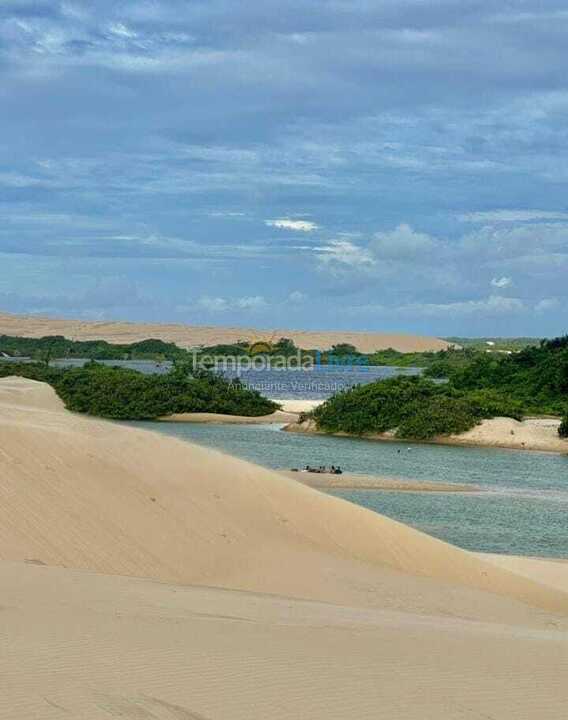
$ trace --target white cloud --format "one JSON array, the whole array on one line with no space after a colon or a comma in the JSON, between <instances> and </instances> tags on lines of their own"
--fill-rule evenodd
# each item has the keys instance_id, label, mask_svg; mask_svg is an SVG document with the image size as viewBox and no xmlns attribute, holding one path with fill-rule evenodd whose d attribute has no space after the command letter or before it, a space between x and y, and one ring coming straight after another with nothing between
<instances>
[{"instance_id":1,"label":"white cloud","mask_svg":"<svg viewBox=\"0 0 568 720\"><path fill-rule=\"evenodd\" d=\"M265 298L261 296L248 296L234 299L230 299L219 297L204 296L198 299L198 306L209 312L226 312L237 309L238 310L252 311L261 309L267 305Z\"/></svg>"},{"instance_id":2,"label":"white cloud","mask_svg":"<svg viewBox=\"0 0 568 720\"><path fill-rule=\"evenodd\" d=\"M513 284L513 280L509 277L503 276L498 278L496 277L491 280L491 286L501 289L505 289L511 287Z\"/></svg>"},{"instance_id":3,"label":"white cloud","mask_svg":"<svg viewBox=\"0 0 568 720\"><path fill-rule=\"evenodd\" d=\"M226 299L219 297L214 297L206 296L199 298L197 305L206 311L213 312L225 312L229 307L228 303Z\"/></svg>"},{"instance_id":4,"label":"white cloud","mask_svg":"<svg viewBox=\"0 0 568 720\"><path fill-rule=\"evenodd\" d=\"M485 299L474 300L443 304L415 304L404 306L398 309L405 315L418 315L432 317L494 316L511 315L518 314L527 310L525 303L519 298L508 298L500 296L491 296Z\"/></svg>"},{"instance_id":5,"label":"white cloud","mask_svg":"<svg viewBox=\"0 0 568 720\"><path fill-rule=\"evenodd\" d=\"M122 23L114 23L109 26L109 31L114 35L125 38L133 38L137 36L137 33L130 29Z\"/></svg>"},{"instance_id":6,"label":"white cloud","mask_svg":"<svg viewBox=\"0 0 568 720\"><path fill-rule=\"evenodd\" d=\"M465 222L481 223L486 222L503 222L507 223L518 222L523 222L564 220L568 220L568 213L538 210L496 210L484 212L475 212L458 215L459 220Z\"/></svg>"},{"instance_id":7,"label":"white cloud","mask_svg":"<svg viewBox=\"0 0 568 720\"><path fill-rule=\"evenodd\" d=\"M379 258L398 260L407 259L412 259L419 255L423 255L432 253L440 248L440 242L426 234L414 231L410 225L404 223L397 226L394 231L376 233L371 243L371 248Z\"/></svg>"},{"instance_id":8,"label":"white cloud","mask_svg":"<svg viewBox=\"0 0 568 720\"><path fill-rule=\"evenodd\" d=\"M327 245L316 248L320 264L329 267L348 269L367 269L375 265L376 262L371 252L367 249L359 246L347 240L332 240Z\"/></svg>"},{"instance_id":9,"label":"white cloud","mask_svg":"<svg viewBox=\"0 0 568 720\"><path fill-rule=\"evenodd\" d=\"M545 298L536 303L535 308L536 313L543 313L560 308L561 304L557 298Z\"/></svg>"},{"instance_id":10,"label":"white cloud","mask_svg":"<svg viewBox=\"0 0 568 720\"><path fill-rule=\"evenodd\" d=\"M250 310L257 310L262 308L267 305L266 300L261 296L251 296L249 297L243 297L237 300L236 304L239 309Z\"/></svg>"},{"instance_id":11,"label":"white cloud","mask_svg":"<svg viewBox=\"0 0 568 720\"><path fill-rule=\"evenodd\" d=\"M302 291L296 290L290 293L288 297L288 302L295 304L300 304L304 302L307 298L307 297Z\"/></svg>"},{"instance_id":12,"label":"white cloud","mask_svg":"<svg viewBox=\"0 0 568 720\"><path fill-rule=\"evenodd\" d=\"M296 220L288 218L281 218L277 219L266 220L265 223L268 226L300 232L312 232L319 229L320 226L314 222L302 220Z\"/></svg>"}]
</instances>

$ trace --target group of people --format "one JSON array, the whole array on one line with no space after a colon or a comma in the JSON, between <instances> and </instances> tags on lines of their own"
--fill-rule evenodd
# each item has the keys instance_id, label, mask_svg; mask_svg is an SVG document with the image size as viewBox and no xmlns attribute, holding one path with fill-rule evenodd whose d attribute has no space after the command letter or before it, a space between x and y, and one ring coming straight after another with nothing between
<instances>
[{"instance_id":1,"label":"group of people","mask_svg":"<svg viewBox=\"0 0 568 720\"><path fill-rule=\"evenodd\" d=\"M342 470L339 466L331 465L330 468L326 466L313 467L309 465L306 465L303 472L335 474L338 475L342 474Z\"/></svg>"}]
</instances>

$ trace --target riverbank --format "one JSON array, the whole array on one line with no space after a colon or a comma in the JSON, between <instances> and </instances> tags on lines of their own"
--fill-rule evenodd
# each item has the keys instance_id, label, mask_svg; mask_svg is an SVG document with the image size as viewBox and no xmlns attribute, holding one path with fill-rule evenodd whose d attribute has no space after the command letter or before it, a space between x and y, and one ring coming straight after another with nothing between
<instances>
[{"instance_id":1,"label":"riverbank","mask_svg":"<svg viewBox=\"0 0 568 720\"><path fill-rule=\"evenodd\" d=\"M468 432L459 435L441 436L427 442L434 444L487 447L568 454L568 439L559 438L558 431L560 420L549 418L528 418L522 421L517 421L511 418L494 418L484 421ZM311 434L325 434L340 437L354 437L344 433L326 433L317 429L315 422L309 418L300 422L299 420L284 427L283 431ZM367 440L393 442L410 442L406 440L399 440L392 431L378 434L366 434L360 437Z\"/></svg>"},{"instance_id":2,"label":"riverbank","mask_svg":"<svg viewBox=\"0 0 568 720\"><path fill-rule=\"evenodd\" d=\"M216 413L190 413L176 414L160 418L160 422L180 422L212 424L293 424L298 422L301 413L309 412L321 404L323 400L293 400L270 398L282 408L271 414L257 417L231 415Z\"/></svg>"}]
</instances>

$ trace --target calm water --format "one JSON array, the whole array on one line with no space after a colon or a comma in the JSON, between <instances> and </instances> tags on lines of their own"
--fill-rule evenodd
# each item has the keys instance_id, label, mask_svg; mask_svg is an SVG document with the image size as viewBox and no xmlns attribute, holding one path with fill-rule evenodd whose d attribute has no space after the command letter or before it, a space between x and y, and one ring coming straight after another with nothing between
<instances>
[{"instance_id":1,"label":"calm water","mask_svg":"<svg viewBox=\"0 0 568 720\"><path fill-rule=\"evenodd\" d=\"M440 538L467 549L497 553L568 557L568 456L494 449L374 442L356 439L315 436L281 432L279 426L171 424L167 423L143 423L144 427L224 451L267 467L280 468L301 467L307 464L340 464L346 471L415 480L444 481L481 486L486 492L471 494L400 493L377 491L335 491L334 494L414 526Z\"/></svg>"},{"instance_id":2,"label":"calm water","mask_svg":"<svg viewBox=\"0 0 568 720\"><path fill-rule=\"evenodd\" d=\"M319 366L312 369L286 370L281 369L263 370L243 370L240 374L241 380L266 396L284 399L324 399L343 389L359 384L366 384L377 380L400 375L417 375L422 371L418 368L399 368L383 366L362 367L358 366ZM148 374L166 374L173 365L168 361L158 363L151 361L96 361L106 365L130 368ZM52 366L63 367L80 367L89 361L84 359L52 360Z\"/></svg>"}]
</instances>

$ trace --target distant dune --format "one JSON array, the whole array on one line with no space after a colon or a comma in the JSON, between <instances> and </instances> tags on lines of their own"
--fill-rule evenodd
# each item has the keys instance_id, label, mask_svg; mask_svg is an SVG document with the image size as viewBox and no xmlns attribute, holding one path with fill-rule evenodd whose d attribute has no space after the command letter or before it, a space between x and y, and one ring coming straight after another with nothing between
<instances>
[{"instance_id":1,"label":"distant dune","mask_svg":"<svg viewBox=\"0 0 568 720\"><path fill-rule=\"evenodd\" d=\"M300 347L306 349L327 349L338 343L350 343L362 352L371 352L383 349L392 348L402 352L435 351L448 348L450 344L437 338L412 335L367 332L327 331L310 331L283 329L263 330L248 328L119 322L93 322L78 320L55 319L37 316L22 316L0 313L0 334L34 337L49 335L62 335L75 340L86 340L101 339L114 343L130 343L150 338L173 342L184 348L189 348L202 345L208 346L243 341L275 341L282 337L290 338Z\"/></svg>"},{"instance_id":2,"label":"distant dune","mask_svg":"<svg viewBox=\"0 0 568 720\"><path fill-rule=\"evenodd\" d=\"M390 718L397 720L504 718L555 720L563 716L568 699L566 631L568 627L567 564L476 556L363 508L305 486L282 475L214 451L151 432L78 416L65 411L50 387L26 379L0 379L0 671L3 681L0 717L37 720L123 718L151 720L329 720Z\"/></svg>"}]
</instances>

